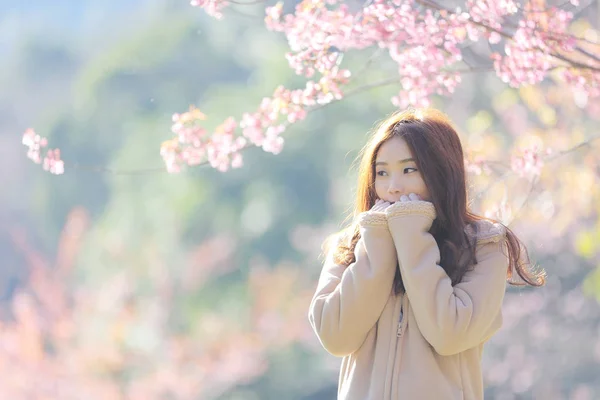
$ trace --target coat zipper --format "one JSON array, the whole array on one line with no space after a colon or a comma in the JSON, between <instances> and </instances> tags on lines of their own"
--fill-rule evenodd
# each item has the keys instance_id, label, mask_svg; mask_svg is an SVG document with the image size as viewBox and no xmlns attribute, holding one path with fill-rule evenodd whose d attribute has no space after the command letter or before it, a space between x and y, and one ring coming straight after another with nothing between
<instances>
[{"instance_id":1,"label":"coat zipper","mask_svg":"<svg viewBox=\"0 0 600 400\"><path fill-rule=\"evenodd\" d=\"M401 304L400 314L400 318L398 324L397 332L397 336L399 339L402 335L402 330L403 316L404 318L403 311L403 304Z\"/></svg>"},{"instance_id":2,"label":"coat zipper","mask_svg":"<svg viewBox=\"0 0 600 400\"><path fill-rule=\"evenodd\" d=\"M394 380L395 378L396 360L398 356L398 347L400 339L402 335L403 309L404 298L402 297L399 302L400 302L400 316L396 331L396 338L394 347L393 352L394 356L392 360L391 369L391 378L392 380L390 390L390 397L393 393L392 392L395 384Z\"/></svg>"},{"instance_id":3,"label":"coat zipper","mask_svg":"<svg viewBox=\"0 0 600 400\"><path fill-rule=\"evenodd\" d=\"M391 393L393 385L394 369L396 356L397 344L398 339L394 337L394 331L398 332L397 331L397 327L394 325L388 326L389 332L389 338L390 342L389 347L389 353L387 363L387 372L385 381L384 388L383 398L387 400L391 399ZM391 310L392 318L396 315L396 310L402 307L401 299L397 299L399 297L391 293L388 301L394 300L394 304L391 306Z\"/></svg>"},{"instance_id":4,"label":"coat zipper","mask_svg":"<svg viewBox=\"0 0 600 400\"><path fill-rule=\"evenodd\" d=\"M398 389L397 387L396 376L399 372L396 370L401 366L399 365L400 361L399 358L400 356L398 346L401 346L402 337L406 328L403 328L403 322L407 316L405 310L409 307L404 307L407 299L405 298L406 294L405 293L401 301L400 316L399 320L396 334L397 334L395 349L394 362L392 370L392 379L391 394L392 398L397 398Z\"/></svg>"}]
</instances>

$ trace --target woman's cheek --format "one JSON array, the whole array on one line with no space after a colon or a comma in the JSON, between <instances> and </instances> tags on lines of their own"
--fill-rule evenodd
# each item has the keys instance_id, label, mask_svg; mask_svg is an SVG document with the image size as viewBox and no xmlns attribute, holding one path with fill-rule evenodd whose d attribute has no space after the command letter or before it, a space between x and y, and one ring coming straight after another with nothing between
<instances>
[{"instance_id":1,"label":"woman's cheek","mask_svg":"<svg viewBox=\"0 0 600 400\"><path fill-rule=\"evenodd\" d=\"M382 197L384 194L383 185L378 181L375 182L375 187L376 193L378 198L382 198Z\"/></svg>"}]
</instances>

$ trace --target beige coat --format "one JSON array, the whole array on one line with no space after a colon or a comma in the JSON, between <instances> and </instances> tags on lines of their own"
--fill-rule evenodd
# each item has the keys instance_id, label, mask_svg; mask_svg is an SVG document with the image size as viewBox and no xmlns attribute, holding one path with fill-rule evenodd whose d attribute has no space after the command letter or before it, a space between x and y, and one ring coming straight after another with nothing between
<instances>
[{"instance_id":1,"label":"beige coat","mask_svg":"<svg viewBox=\"0 0 600 400\"><path fill-rule=\"evenodd\" d=\"M469 226L466 233L477 238L476 256L478 263L454 288L446 273L439 265L440 253L434 238L428 231L435 217L435 210L431 202L418 201L393 204L385 213L368 211L359 215L361 237L355 249L356 261L347 267L334 264L331 252L323 267L316 292L310 305L309 320L322 345L329 353L343 358L339 377L338 400L397 400L414 399L423 400L458 399L471 400L484 399L481 359L484 344L502 325L501 307L505 291L508 259L504 242L505 230L503 226L486 221L478 221L478 234ZM393 292L393 279L398 263L407 294L396 296Z\"/></svg>"}]
</instances>

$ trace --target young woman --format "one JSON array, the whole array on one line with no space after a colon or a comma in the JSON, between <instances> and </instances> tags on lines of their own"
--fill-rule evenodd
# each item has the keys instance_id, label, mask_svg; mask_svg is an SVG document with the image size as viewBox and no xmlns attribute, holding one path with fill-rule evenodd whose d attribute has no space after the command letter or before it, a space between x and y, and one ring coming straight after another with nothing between
<instances>
[{"instance_id":1,"label":"young woman","mask_svg":"<svg viewBox=\"0 0 600 400\"><path fill-rule=\"evenodd\" d=\"M362 151L353 223L335 236L337 240L328 253L309 312L309 320L321 343L329 353L343 358L339 377L338 400L410 400L483 399L484 392L481 365L483 345L502 325L501 307L506 283L540 286L546 281L543 272L532 272L527 267L527 251L509 229L496 221L485 219L469 211L463 153L458 135L445 115L433 109L397 112L380 125ZM521 278L513 281L514 271Z\"/></svg>"}]
</instances>

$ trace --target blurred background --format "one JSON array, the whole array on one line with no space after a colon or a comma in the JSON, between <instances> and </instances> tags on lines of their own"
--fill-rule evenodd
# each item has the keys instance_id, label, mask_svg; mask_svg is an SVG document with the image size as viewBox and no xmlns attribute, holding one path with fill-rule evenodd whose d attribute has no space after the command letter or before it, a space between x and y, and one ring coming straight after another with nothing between
<instances>
[{"instance_id":1,"label":"blurred background","mask_svg":"<svg viewBox=\"0 0 600 400\"><path fill-rule=\"evenodd\" d=\"M340 360L325 353L311 329L306 314L321 269L320 246L327 235L339 229L352 204L355 181L354 159L373 125L393 110L390 100L398 88L373 89L311 113L306 120L288 128L283 152L276 156L258 149L246 150L244 168L222 173L205 166L174 175L166 173L159 151L161 142L170 138L171 116L195 105L208 116L207 126L217 126L227 117L251 111L281 83L294 89L304 82L287 66L285 37L267 31L262 20L264 6L231 9L220 22L182 0L0 1L0 199L0 399L235 399L334 400ZM488 344L484 356L486 399L600 399L600 219L600 166L598 141L582 146L547 164L536 185L520 176L499 178L510 165L509 149L515 144L550 143L557 150L572 148L598 130L599 103L577 104L568 90L552 83L512 90L491 73L466 74L456 94L434 102L455 120L468 155L499 161L487 174L470 174L471 193L481 193L472 206L477 213L493 210L504 197L513 208L510 226L528 246L530 255L549 275L547 286L537 289L508 287L504 307L505 326ZM52 176L28 159L20 137L30 127L62 150L66 173ZM360 78L367 83L394 69L384 57ZM581 17L582 29L598 28L598 5ZM353 71L362 68L367 53L358 53L344 60Z\"/></svg>"}]
</instances>

